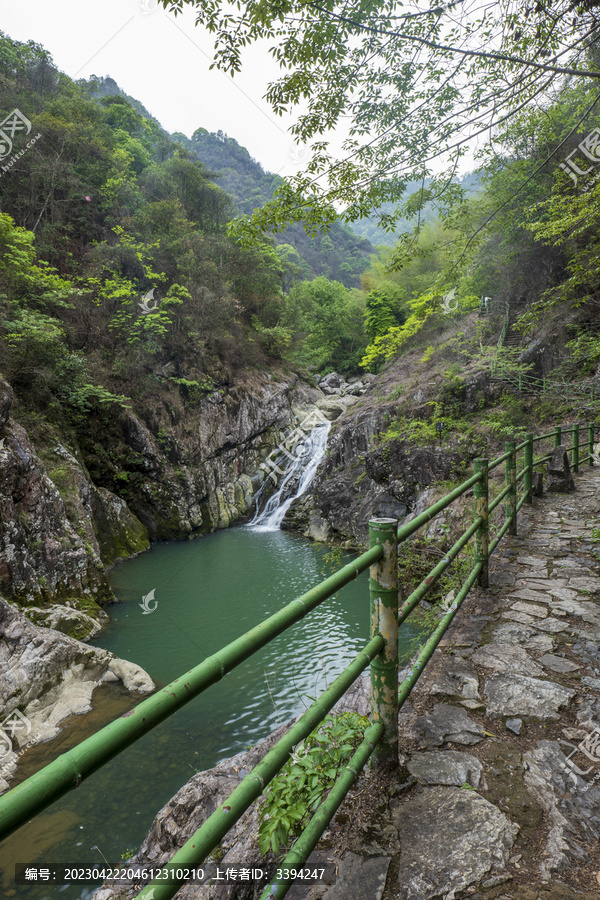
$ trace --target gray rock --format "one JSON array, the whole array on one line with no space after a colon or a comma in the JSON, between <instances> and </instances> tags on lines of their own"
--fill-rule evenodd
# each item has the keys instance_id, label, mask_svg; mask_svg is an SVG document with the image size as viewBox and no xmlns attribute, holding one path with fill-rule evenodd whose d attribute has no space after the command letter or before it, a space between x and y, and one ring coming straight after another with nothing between
<instances>
[{"instance_id":1,"label":"gray rock","mask_svg":"<svg viewBox=\"0 0 600 900\"><path fill-rule=\"evenodd\" d=\"M461 788L465 784L469 784L475 789L479 789L482 767L480 762L470 754L450 750L413 753L407 765L408 771L423 784L453 785Z\"/></svg>"},{"instance_id":2,"label":"gray rock","mask_svg":"<svg viewBox=\"0 0 600 900\"><path fill-rule=\"evenodd\" d=\"M449 742L467 745L475 744L484 739L485 733L467 714L463 709L445 704L436 704L432 712L416 719L413 726L413 733L419 744L420 748L427 749L434 747L440 747Z\"/></svg>"},{"instance_id":3,"label":"gray rock","mask_svg":"<svg viewBox=\"0 0 600 900\"><path fill-rule=\"evenodd\" d=\"M547 634L538 634L525 641L524 645L526 649L536 651L541 653L545 653L552 650L554 645L553 639Z\"/></svg>"},{"instance_id":4,"label":"gray rock","mask_svg":"<svg viewBox=\"0 0 600 900\"><path fill-rule=\"evenodd\" d=\"M320 389L323 390L326 388L340 388L344 380L342 376L334 372L332 372L320 379L319 384Z\"/></svg>"},{"instance_id":5,"label":"gray rock","mask_svg":"<svg viewBox=\"0 0 600 900\"><path fill-rule=\"evenodd\" d=\"M522 647L506 643L500 644L493 642L480 648L473 654L472 658L475 663L494 670L500 673L510 673L534 676L544 676L543 669L534 662Z\"/></svg>"},{"instance_id":6,"label":"gray rock","mask_svg":"<svg viewBox=\"0 0 600 900\"><path fill-rule=\"evenodd\" d=\"M600 691L600 678L596 678L589 676L585 676L581 678L581 683L595 690Z\"/></svg>"},{"instance_id":7,"label":"gray rock","mask_svg":"<svg viewBox=\"0 0 600 900\"><path fill-rule=\"evenodd\" d=\"M474 700L479 698L479 682L477 673L471 662L458 657L444 657L439 668L431 678L427 678L427 668L420 680L422 683L420 689L433 694L440 694Z\"/></svg>"},{"instance_id":8,"label":"gray rock","mask_svg":"<svg viewBox=\"0 0 600 900\"><path fill-rule=\"evenodd\" d=\"M390 861L390 857L375 857L367 858L347 851L338 867L338 875L335 883L322 894L323 900L370 900L380 900L384 890Z\"/></svg>"},{"instance_id":9,"label":"gray rock","mask_svg":"<svg viewBox=\"0 0 600 900\"><path fill-rule=\"evenodd\" d=\"M560 607L562 611L569 614L580 618L584 621L596 626L600 628L600 609L597 603L587 600L583 601L575 600L565 600L560 603Z\"/></svg>"},{"instance_id":10,"label":"gray rock","mask_svg":"<svg viewBox=\"0 0 600 900\"><path fill-rule=\"evenodd\" d=\"M550 654L546 654L539 659L539 661L542 665L560 674L566 674L574 671L580 668L580 666L566 659Z\"/></svg>"},{"instance_id":11,"label":"gray rock","mask_svg":"<svg viewBox=\"0 0 600 900\"><path fill-rule=\"evenodd\" d=\"M366 391L366 386L360 382L356 382L356 383L349 385L344 391L345 394L349 394L355 396L361 396Z\"/></svg>"},{"instance_id":12,"label":"gray rock","mask_svg":"<svg viewBox=\"0 0 600 900\"><path fill-rule=\"evenodd\" d=\"M533 603L519 601L511 606L511 610L536 618L545 618L548 614L547 608Z\"/></svg>"},{"instance_id":13,"label":"gray rock","mask_svg":"<svg viewBox=\"0 0 600 900\"><path fill-rule=\"evenodd\" d=\"M556 633L568 631L569 627L566 623L558 621L555 617L549 617L544 620L537 620L534 622L536 629L550 633Z\"/></svg>"},{"instance_id":14,"label":"gray rock","mask_svg":"<svg viewBox=\"0 0 600 900\"><path fill-rule=\"evenodd\" d=\"M46 609L35 607L27 607L23 611L27 618L35 624L50 628L81 640L88 640L99 634L102 628L102 623L108 619L107 614L100 610L100 617L97 619L79 610L60 605L53 605Z\"/></svg>"},{"instance_id":15,"label":"gray rock","mask_svg":"<svg viewBox=\"0 0 600 900\"><path fill-rule=\"evenodd\" d=\"M507 675L490 676L486 681L484 693L488 701L486 715L519 716L529 716L541 719L555 720L559 718L558 709L568 705L576 692L549 681L523 676L514 677Z\"/></svg>"},{"instance_id":16,"label":"gray rock","mask_svg":"<svg viewBox=\"0 0 600 900\"><path fill-rule=\"evenodd\" d=\"M591 593L597 593L600 589L600 582L597 578L583 577L575 576L577 577L570 578L568 583L570 587L578 591L588 591Z\"/></svg>"},{"instance_id":17,"label":"gray rock","mask_svg":"<svg viewBox=\"0 0 600 900\"><path fill-rule=\"evenodd\" d=\"M398 827L402 851L400 858L397 889L394 896L401 900L431 900L447 896L481 881L485 876L498 874L504 870L519 828L494 806L473 791L450 787L426 787L422 792L405 801L392 801L392 819Z\"/></svg>"},{"instance_id":18,"label":"gray rock","mask_svg":"<svg viewBox=\"0 0 600 900\"><path fill-rule=\"evenodd\" d=\"M340 417L357 399L352 396L347 396L343 397L330 397L318 401L317 407L328 420L333 421Z\"/></svg>"},{"instance_id":19,"label":"gray rock","mask_svg":"<svg viewBox=\"0 0 600 900\"><path fill-rule=\"evenodd\" d=\"M550 598L546 592L525 588L520 588L510 594L510 599L515 598L521 600L531 601L545 603L543 602L549 603Z\"/></svg>"},{"instance_id":20,"label":"gray rock","mask_svg":"<svg viewBox=\"0 0 600 900\"><path fill-rule=\"evenodd\" d=\"M577 596L576 591L561 587L559 588L549 588L549 593L559 601L569 600L573 600Z\"/></svg>"},{"instance_id":21,"label":"gray rock","mask_svg":"<svg viewBox=\"0 0 600 900\"><path fill-rule=\"evenodd\" d=\"M522 720L518 718L508 718L505 724L507 729L518 735L520 734L522 727Z\"/></svg>"},{"instance_id":22,"label":"gray rock","mask_svg":"<svg viewBox=\"0 0 600 900\"><path fill-rule=\"evenodd\" d=\"M572 476L566 451L561 447L554 449L550 459L547 464L547 492L570 492L575 490L575 484Z\"/></svg>"},{"instance_id":23,"label":"gray rock","mask_svg":"<svg viewBox=\"0 0 600 900\"><path fill-rule=\"evenodd\" d=\"M534 617L525 614L511 609L511 610L504 611L501 613L502 619L503 618L526 625L529 625L535 622Z\"/></svg>"},{"instance_id":24,"label":"gray rock","mask_svg":"<svg viewBox=\"0 0 600 900\"><path fill-rule=\"evenodd\" d=\"M137 665L121 660L106 650L91 647L52 629L34 625L17 609L0 597L0 670L3 674L0 684L0 708L4 717L18 709L31 723L31 729L19 750L25 746L47 740L59 731L59 724L70 715L86 712L90 709L93 690L104 681L121 681L128 690L146 693L154 689L154 683L147 673ZM0 792L7 787L6 775L12 775L14 759L2 757L0 769Z\"/></svg>"},{"instance_id":25,"label":"gray rock","mask_svg":"<svg viewBox=\"0 0 600 900\"><path fill-rule=\"evenodd\" d=\"M557 741L540 741L536 748L523 754L524 778L527 789L538 804L544 808L550 827L545 839L544 856L540 864L540 874L543 880L550 880L553 874L567 867L579 867L582 861L590 861L582 846L591 840L595 846L600 838L600 787L576 774L566 761L566 756ZM572 756L576 764L584 762L586 770L590 762L581 754ZM569 756L576 746L565 741L564 749Z\"/></svg>"}]
</instances>

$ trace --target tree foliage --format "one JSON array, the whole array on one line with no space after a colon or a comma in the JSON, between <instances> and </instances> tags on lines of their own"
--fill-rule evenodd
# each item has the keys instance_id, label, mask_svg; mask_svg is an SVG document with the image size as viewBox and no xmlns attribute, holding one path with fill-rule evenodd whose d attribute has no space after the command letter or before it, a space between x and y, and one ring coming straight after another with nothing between
<instances>
[{"instance_id":1,"label":"tree foliage","mask_svg":"<svg viewBox=\"0 0 600 900\"><path fill-rule=\"evenodd\" d=\"M451 177L470 144L482 134L490 134L532 102L539 102L559 80L572 76L598 84L600 73L593 60L600 21L595 2L577 5L571 0L499 0L479 7L466 0L416 7L400 5L393 0L354 0L314 2L300 0L251 0L230 4L222 0L160 0L165 7L176 12L191 4L198 22L215 37L215 64L233 75L241 72L243 51L251 43L266 41L283 74L268 86L266 95L275 113L298 113L292 132L301 144L311 143L311 156L305 171L285 182L277 191L274 202L255 213L247 224L249 235L262 228L278 229L282 221L302 220L315 229L333 221L332 203L342 206L347 221L353 221L391 202L397 213L380 213L381 223L390 227L395 215L416 214L429 202L446 211L463 198L462 190ZM337 127L347 134L341 159L330 149L330 135ZM408 178L421 182L420 187L399 205Z\"/></svg>"}]
</instances>

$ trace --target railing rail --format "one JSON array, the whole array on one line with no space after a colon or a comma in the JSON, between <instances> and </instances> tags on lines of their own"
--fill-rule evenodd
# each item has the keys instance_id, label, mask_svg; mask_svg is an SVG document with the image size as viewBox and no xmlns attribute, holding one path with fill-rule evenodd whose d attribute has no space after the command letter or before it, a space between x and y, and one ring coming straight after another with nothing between
<instances>
[{"instance_id":1,"label":"railing rail","mask_svg":"<svg viewBox=\"0 0 600 900\"><path fill-rule=\"evenodd\" d=\"M534 457L534 446L551 439L554 448L562 447L563 435L571 434L573 443L564 449L570 452L574 472L583 464L594 465L594 424L588 424L586 444L581 445L579 423L540 435L528 434L522 443L507 442L505 452L490 462L485 458L475 459L473 475L417 516L399 527L395 519L373 519L369 525L371 546L369 550L192 669L0 797L0 841L82 781L108 761L306 615L370 567L371 638L366 646L181 848L153 881L137 895L141 900L170 900L184 881L176 877L174 869L197 868L286 763L298 743L308 737L367 666L371 667L371 723L365 730L362 742L284 861L282 868L301 868L370 756L379 765L398 764L398 713L474 584L487 585L488 560L506 533L517 534L517 515L523 504L532 502L533 472L551 456ZM473 522L398 608L397 547L472 488L474 495ZM472 540L474 544L472 569L399 686L398 681L398 629ZM271 882L260 900L280 900L288 892L290 881ZM490 499L490 475L504 462L504 486ZM490 517L504 501L504 518L490 541ZM522 468L518 471L518 455L522 452Z\"/></svg>"}]
</instances>

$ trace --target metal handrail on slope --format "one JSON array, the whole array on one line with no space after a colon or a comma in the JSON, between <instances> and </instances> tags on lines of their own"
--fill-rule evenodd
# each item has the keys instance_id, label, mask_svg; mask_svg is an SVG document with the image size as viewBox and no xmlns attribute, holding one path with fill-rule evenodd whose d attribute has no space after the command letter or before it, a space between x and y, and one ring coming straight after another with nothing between
<instances>
[{"instance_id":1,"label":"metal handrail on slope","mask_svg":"<svg viewBox=\"0 0 600 900\"><path fill-rule=\"evenodd\" d=\"M517 513L523 504L532 502L533 471L543 460L534 460L533 446L552 437L554 447L562 447L562 433L572 433L571 458L574 472L583 463L594 464L594 425L588 424L587 454L580 460L580 425L576 424L537 436L528 434L522 443L507 442L505 452L490 462L484 457L474 460L474 474L415 518L399 527L394 519L370 521L370 549L356 559L179 678L0 797L0 839L6 837L140 737L215 682L370 567L371 639L364 648L187 842L137 896L142 900L169 900L186 880L175 871L198 867L287 762L295 746L317 727L334 705L367 666L371 665L371 724L366 729L359 747L279 868L301 868L369 758L374 754L380 764L398 763L398 710L404 703L473 585L488 586L488 560L506 533L517 534ZM475 503L473 522L398 609L397 546L473 488ZM405 621L471 539L475 539L472 569L398 688L397 626ZM505 485L490 502L488 473L505 463ZM291 880L272 882L261 895L261 900L281 900L291 885ZM489 515L504 501L505 517L491 543L489 539ZM523 468L517 473L518 452L523 451ZM523 495L518 495L518 483L523 480Z\"/></svg>"}]
</instances>

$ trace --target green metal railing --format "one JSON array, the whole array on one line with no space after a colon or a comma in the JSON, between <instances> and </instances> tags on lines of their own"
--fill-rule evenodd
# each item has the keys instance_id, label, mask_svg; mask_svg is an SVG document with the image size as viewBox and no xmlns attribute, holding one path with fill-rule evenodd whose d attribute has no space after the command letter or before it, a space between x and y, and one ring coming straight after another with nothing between
<instances>
[{"instance_id":1,"label":"green metal railing","mask_svg":"<svg viewBox=\"0 0 600 900\"><path fill-rule=\"evenodd\" d=\"M362 742L280 867L301 869L369 758L378 766L395 766L398 762L398 710L405 701L474 584L487 587L489 558L506 533L517 534L517 515L523 504L532 502L533 473L553 455L534 457L534 446L550 439L554 448L561 448L563 435L571 434L571 465L576 472L581 464L594 464L594 424L588 424L586 443L581 447L578 423L538 436L529 433L522 443L506 442L505 452L494 460L476 459L472 476L400 528L395 519L374 519L369 523L370 549L304 594L82 742L0 797L0 841L80 783L112 758L210 686L369 568L370 572L371 638L364 648L192 836L175 854L159 875L136 895L142 900L170 900L185 880L177 878L174 870L199 867L290 758L295 746L312 732L365 669L370 666L371 688L371 723L365 730ZM472 489L474 496L473 522L398 609L398 546L453 503ZM474 558L468 575L404 678L398 685L398 626L403 623L472 540ZM271 882L261 896L261 900L281 900L290 888L290 881ZM504 463L504 486L490 500L490 475ZM494 525L492 516L503 503L504 520Z\"/></svg>"}]
</instances>

